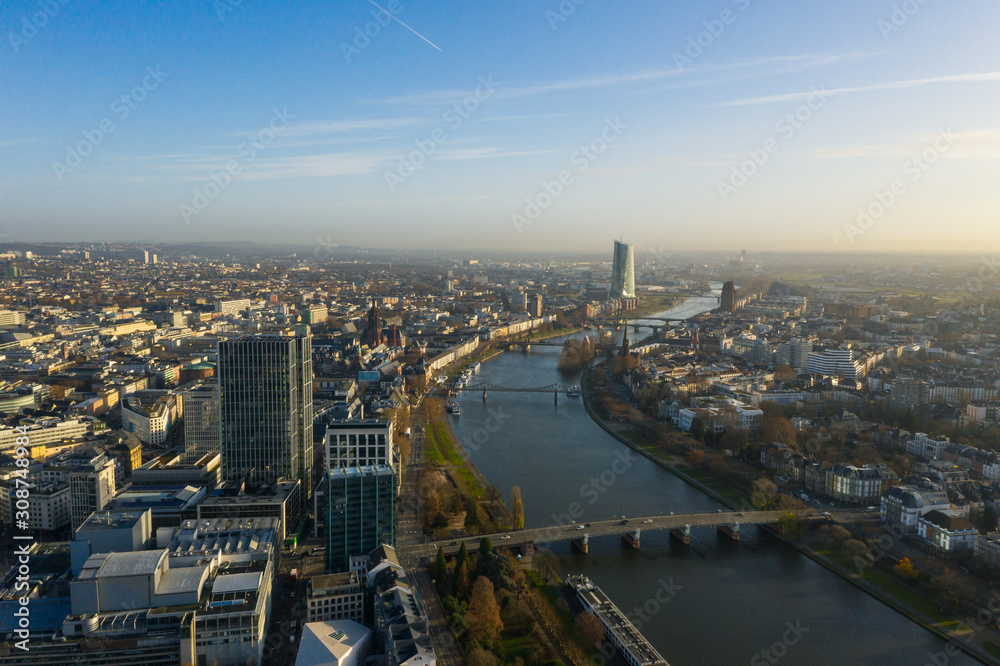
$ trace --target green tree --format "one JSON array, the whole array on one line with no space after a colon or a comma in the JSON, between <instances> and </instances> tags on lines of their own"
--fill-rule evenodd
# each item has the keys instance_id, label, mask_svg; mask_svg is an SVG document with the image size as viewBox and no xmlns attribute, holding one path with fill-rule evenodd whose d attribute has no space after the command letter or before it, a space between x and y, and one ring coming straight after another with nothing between
<instances>
[{"instance_id":1,"label":"green tree","mask_svg":"<svg viewBox=\"0 0 1000 666\"><path fill-rule=\"evenodd\" d=\"M480 515L481 511L478 501L474 498L470 497L466 504L465 526L467 531L473 532L480 527L481 523Z\"/></svg>"},{"instance_id":2,"label":"green tree","mask_svg":"<svg viewBox=\"0 0 1000 666\"><path fill-rule=\"evenodd\" d=\"M513 519L513 529L520 530L524 528L524 509L520 487L514 484L511 491L511 511Z\"/></svg>"},{"instance_id":3,"label":"green tree","mask_svg":"<svg viewBox=\"0 0 1000 666\"><path fill-rule=\"evenodd\" d=\"M459 551L456 557L456 568L464 564L467 568L471 565L468 550L464 541L461 544Z\"/></svg>"},{"instance_id":4,"label":"green tree","mask_svg":"<svg viewBox=\"0 0 1000 666\"><path fill-rule=\"evenodd\" d=\"M799 538L802 533L802 526L799 520L795 514L789 511L778 520L778 526L782 529L789 535L795 538Z\"/></svg>"},{"instance_id":5,"label":"green tree","mask_svg":"<svg viewBox=\"0 0 1000 666\"><path fill-rule=\"evenodd\" d=\"M435 561L431 572L434 580L440 583L444 580L447 575L447 565L443 550L443 549L439 547Z\"/></svg>"},{"instance_id":6,"label":"green tree","mask_svg":"<svg viewBox=\"0 0 1000 666\"><path fill-rule=\"evenodd\" d=\"M463 563L458 566L455 577L454 586L454 591L456 596L463 597L469 593L470 589L470 579L468 566L464 563Z\"/></svg>"},{"instance_id":7,"label":"green tree","mask_svg":"<svg viewBox=\"0 0 1000 666\"><path fill-rule=\"evenodd\" d=\"M480 557L491 554L493 551L491 540L487 537L483 537L480 542L479 553Z\"/></svg>"}]
</instances>

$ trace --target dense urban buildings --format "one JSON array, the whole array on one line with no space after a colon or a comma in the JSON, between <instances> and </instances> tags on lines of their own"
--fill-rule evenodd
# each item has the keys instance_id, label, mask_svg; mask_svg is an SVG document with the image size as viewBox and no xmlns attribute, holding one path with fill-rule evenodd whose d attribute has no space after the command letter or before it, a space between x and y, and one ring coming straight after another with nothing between
<instances>
[{"instance_id":1,"label":"dense urban buildings","mask_svg":"<svg viewBox=\"0 0 1000 666\"><path fill-rule=\"evenodd\" d=\"M879 530L902 536L895 557L908 557L920 570L994 571L998 565L995 512L1000 458L991 438L1000 425L995 311L989 307L942 308L883 293L866 275L902 286L921 285L920 272L843 272L836 280L859 285L845 290L770 278L781 270L764 261L647 262L635 270L635 299L617 296L614 255L589 261L529 262L439 260L397 269L362 262L326 269L297 258L229 262L180 260L158 246L159 263L142 263L134 249L119 263L93 251L86 269L133 300L68 306L59 289L58 273L81 266L81 256L14 258L24 274L3 284L14 297L0 363L0 522L13 526L18 509L16 458L26 455L31 500L26 523L35 539L32 607L38 609L37 662L89 663L88 644L107 639L117 647L100 657L114 664L132 653L152 663L289 664L315 659L437 660L425 609L436 591L419 584L428 573L411 555L424 539L441 544L453 561L459 541L478 545L475 520L492 525L494 549L524 555L524 545L505 520L506 497L477 503L452 490L460 474L440 448L448 419L462 447L512 445L505 433L525 424L458 435L476 412L456 391L485 377L489 354L526 363L525 373L552 355L522 354L522 345L564 326L605 343L587 372L608 386L606 397L584 397L646 430L649 441L683 442L678 452L702 473L745 493L766 480L780 489L773 502L830 518L860 540ZM638 307L637 317L691 301L705 304L685 321L628 330L628 346L607 343L607 317ZM511 393L489 391L484 408L502 416ZM432 431L424 404L442 411ZM142 583L144 595L113 591ZM268 648L272 636L296 637L278 646ZM721 300L704 294L726 282ZM458 402L466 415L446 414ZM18 600L7 591L0 605Z\"/></svg>"},{"instance_id":2,"label":"dense urban buildings","mask_svg":"<svg viewBox=\"0 0 1000 666\"><path fill-rule=\"evenodd\" d=\"M994 254L1000 173L999 2L900 0L853 2L489 2L282 2L122 3L40 0L1 7L4 114L0 140L0 666L543 666L708 664L1000 664L1000 263Z\"/></svg>"}]
</instances>

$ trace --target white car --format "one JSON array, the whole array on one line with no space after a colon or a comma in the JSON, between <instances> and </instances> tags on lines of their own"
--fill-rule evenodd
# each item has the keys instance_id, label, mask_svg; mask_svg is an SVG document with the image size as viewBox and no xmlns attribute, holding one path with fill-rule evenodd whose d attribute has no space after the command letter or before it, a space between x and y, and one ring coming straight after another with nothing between
<instances>
[{"instance_id":1,"label":"white car","mask_svg":"<svg viewBox=\"0 0 1000 666\"><path fill-rule=\"evenodd\" d=\"M653 522L653 520L651 519L647 519L643 521L645 524L649 524Z\"/></svg>"},{"instance_id":2,"label":"white car","mask_svg":"<svg viewBox=\"0 0 1000 666\"><path fill-rule=\"evenodd\" d=\"M586 529L585 528L585 526L583 525L577 525L575 529L578 530Z\"/></svg>"}]
</instances>

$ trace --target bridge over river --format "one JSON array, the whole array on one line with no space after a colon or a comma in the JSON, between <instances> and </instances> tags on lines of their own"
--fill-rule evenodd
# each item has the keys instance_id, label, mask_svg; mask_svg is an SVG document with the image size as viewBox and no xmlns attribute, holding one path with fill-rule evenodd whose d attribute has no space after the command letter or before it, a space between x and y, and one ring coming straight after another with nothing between
<instances>
[{"instance_id":1,"label":"bridge over river","mask_svg":"<svg viewBox=\"0 0 1000 666\"><path fill-rule=\"evenodd\" d=\"M516 547L526 550L557 542L570 540L582 550L589 538L618 535L638 549L642 531L670 530L672 535L686 543L692 527L715 527L732 538L738 539L740 526L773 524L789 513L793 513L803 522L823 522L835 518L841 521L854 519L864 514L851 510L835 510L831 512L770 510L766 511L695 513L671 515L643 516L632 518L597 521L583 524L562 524L536 528L427 542L403 547L409 557L433 557L440 546L447 555L457 553L463 542L470 553L478 550L480 541L487 536L495 547Z\"/></svg>"}]
</instances>

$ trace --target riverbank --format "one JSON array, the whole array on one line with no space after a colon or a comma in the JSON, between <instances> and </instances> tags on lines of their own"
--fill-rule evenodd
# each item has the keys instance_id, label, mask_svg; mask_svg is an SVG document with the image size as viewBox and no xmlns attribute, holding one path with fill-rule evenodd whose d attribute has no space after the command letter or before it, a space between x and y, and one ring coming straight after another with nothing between
<instances>
[{"instance_id":1,"label":"riverbank","mask_svg":"<svg viewBox=\"0 0 1000 666\"><path fill-rule=\"evenodd\" d=\"M937 636L954 644L969 656L988 664L1000 664L999 660L981 647L967 641L968 632L949 629L863 576L853 572L798 540L793 538L774 526L761 526L769 533L825 568ZM698 490L731 509L741 510L750 505L750 501L736 489L729 487L710 487L705 481L695 478L680 467L681 459L676 456L666 458L655 450L656 445L643 445L626 436L626 432L636 429L634 425L621 423L602 418L596 411L591 403L594 393L584 393L584 405L588 414L600 427L617 440ZM960 622L954 621L959 627L963 626ZM980 642L988 642L984 636Z\"/></svg>"},{"instance_id":2,"label":"riverbank","mask_svg":"<svg viewBox=\"0 0 1000 666\"><path fill-rule=\"evenodd\" d=\"M667 291L663 292L646 292L646 295L639 297L637 306L634 310L630 310L625 313L629 319L639 319L653 315L671 309L684 299L684 295L679 294L673 291Z\"/></svg>"}]
</instances>

